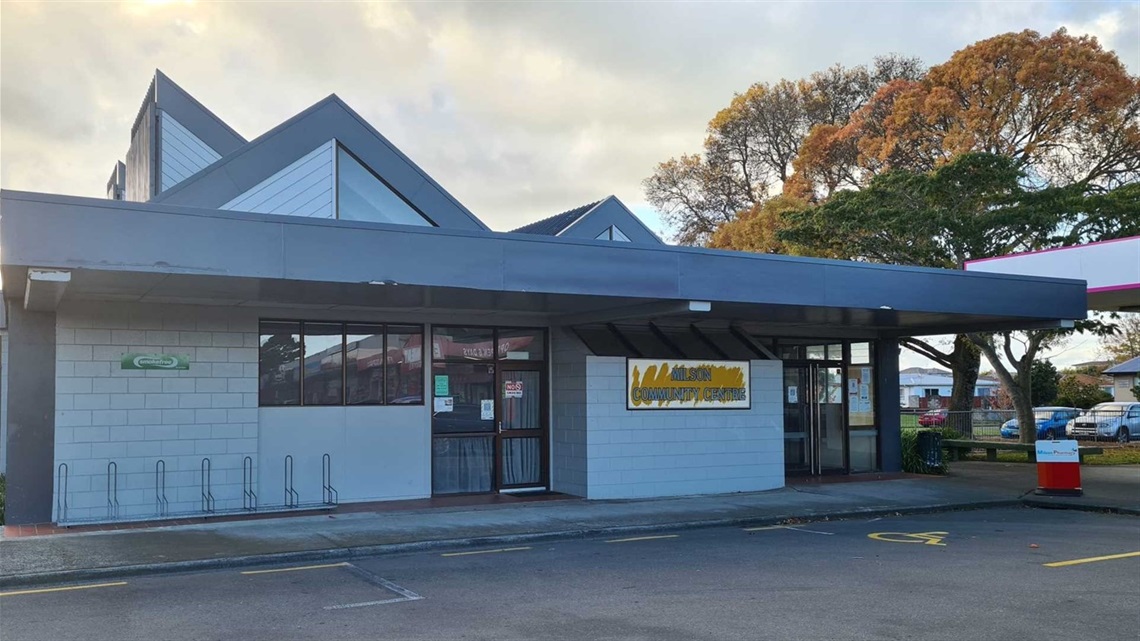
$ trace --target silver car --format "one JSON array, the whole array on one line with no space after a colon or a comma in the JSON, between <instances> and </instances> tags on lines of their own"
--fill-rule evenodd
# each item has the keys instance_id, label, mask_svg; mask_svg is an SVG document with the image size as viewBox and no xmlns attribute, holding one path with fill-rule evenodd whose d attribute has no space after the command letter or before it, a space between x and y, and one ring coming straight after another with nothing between
<instances>
[{"instance_id":1,"label":"silver car","mask_svg":"<svg viewBox=\"0 0 1140 641\"><path fill-rule=\"evenodd\" d=\"M1118 402L1100 403L1066 424L1066 434L1071 437L1082 438L1080 437L1114 439L1122 443L1127 443L1133 438L1140 438L1140 403Z\"/></svg>"}]
</instances>

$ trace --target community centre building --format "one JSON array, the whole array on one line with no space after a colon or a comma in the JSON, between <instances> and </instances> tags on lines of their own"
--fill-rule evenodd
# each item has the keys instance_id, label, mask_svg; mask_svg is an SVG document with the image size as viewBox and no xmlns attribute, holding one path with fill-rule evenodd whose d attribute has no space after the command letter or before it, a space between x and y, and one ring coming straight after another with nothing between
<instances>
[{"instance_id":1,"label":"community centre building","mask_svg":"<svg viewBox=\"0 0 1140 641\"><path fill-rule=\"evenodd\" d=\"M158 71L135 120L126 157L112 169L105 199L10 191L0 194L0 262L4 295L7 523L77 523L311 508L331 504L466 494L546 491L602 499L755 491L782 487L791 476L900 470L899 339L907 336L1062 325L1085 316L1085 281L880 265L669 246L612 195L506 233L492 230L334 94L249 141Z\"/></svg>"}]
</instances>

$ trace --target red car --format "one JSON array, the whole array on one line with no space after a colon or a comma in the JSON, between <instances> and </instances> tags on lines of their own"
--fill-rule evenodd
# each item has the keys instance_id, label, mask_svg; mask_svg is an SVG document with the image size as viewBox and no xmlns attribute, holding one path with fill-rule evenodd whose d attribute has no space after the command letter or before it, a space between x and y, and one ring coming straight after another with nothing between
<instances>
[{"instance_id":1,"label":"red car","mask_svg":"<svg viewBox=\"0 0 1140 641\"><path fill-rule=\"evenodd\" d=\"M938 409L929 411L919 417L918 424L923 427L943 426L948 416L948 409Z\"/></svg>"}]
</instances>

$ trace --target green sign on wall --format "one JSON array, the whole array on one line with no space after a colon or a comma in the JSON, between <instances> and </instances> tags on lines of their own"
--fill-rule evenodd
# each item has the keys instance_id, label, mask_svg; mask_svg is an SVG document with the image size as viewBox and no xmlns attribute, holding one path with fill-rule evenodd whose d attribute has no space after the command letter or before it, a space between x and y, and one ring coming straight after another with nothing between
<instances>
[{"instance_id":1,"label":"green sign on wall","mask_svg":"<svg viewBox=\"0 0 1140 641\"><path fill-rule=\"evenodd\" d=\"M121 369L128 370L189 370L189 357L185 355L126 353L121 360Z\"/></svg>"}]
</instances>

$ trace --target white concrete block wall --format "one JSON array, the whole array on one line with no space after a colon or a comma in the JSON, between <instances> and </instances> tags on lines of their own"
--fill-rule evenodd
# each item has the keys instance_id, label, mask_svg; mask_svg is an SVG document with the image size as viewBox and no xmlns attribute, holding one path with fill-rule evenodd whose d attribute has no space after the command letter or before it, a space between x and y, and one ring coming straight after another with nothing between
<instances>
[{"instance_id":1,"label":"white concrete block wall","mask_svg":"<svg viewBox=\"0 0 1140 641\"><path fill-rule=\"evenodd\" d=\"M622 358L589 356L586 360L587 470L588 484L587 497L593 499L634 498L753 491L778 488L784 486L783 411L781 400L782 363L778 361L751 361L751 410L652 410L632 411L626 409L626 360Z\"/></svg>"},{"instance_id":2,"label":"white concrete block wall","mask_svg":"<svg viewBox=\"0 0 1140 641\"><path fill-rule=\"evenodd\" d=\"M156 514L155 461L166 461L165 494L171 513L198 512L201 508L201 462L207 456L211 462L211 489L218 510L242 507L242 459L248 455L257 458L258 434L257 386L258 372L258 318L255 312L238 308L95 303L64 305L57 313L55 465L68 464L68 520L107 520L107 466L110 461L117 463L119 516L123 519L153 518ZM191 367L185 371L121 370L121 355L130 352L188 355Z\"/></svg>"},{"instance_id":3,"label":"white concrete block wall","mask_svg":"<svg viewBox=\"0 0 1140 641\"><path fill-rule=\"evenodd\" d=\"M552 340L551 393L552 490L578 496L587 496L587 475L586 360L590 352L576 336L564 330L556 328L550 331Z\"/></svg>"}]
</instances>

